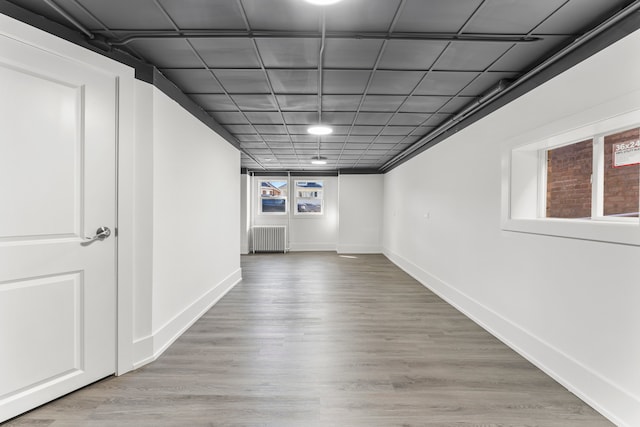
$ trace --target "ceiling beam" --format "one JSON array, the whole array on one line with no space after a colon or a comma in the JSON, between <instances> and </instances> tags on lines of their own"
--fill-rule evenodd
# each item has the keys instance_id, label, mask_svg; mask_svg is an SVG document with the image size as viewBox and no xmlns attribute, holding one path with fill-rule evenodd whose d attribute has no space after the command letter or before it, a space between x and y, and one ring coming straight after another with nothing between
<instances>
[{"instance_id":1,"label":"ceiling beam","mask_svg":"<svg viewBox=\"0 0 640 427\"><path fill-rule=\"evenodd\" d=\"M166 39L225 38L306 38L321 39L323 36L322 32L296 31L255 31L233 30L187 30L183 31L167 30L152 31L146 30L111 30L112 33L125 33L122 38L109 41L114 46L120 46L139 40ZM543 40L543 36L535 36L511 34L469 33L470 34L447 33L410 32L361 32L327 31L323 37L330 39L366 39L389 40L410 40L460 42L493 42L516 43L531 43Z\"/></svg>"}]
</instances>

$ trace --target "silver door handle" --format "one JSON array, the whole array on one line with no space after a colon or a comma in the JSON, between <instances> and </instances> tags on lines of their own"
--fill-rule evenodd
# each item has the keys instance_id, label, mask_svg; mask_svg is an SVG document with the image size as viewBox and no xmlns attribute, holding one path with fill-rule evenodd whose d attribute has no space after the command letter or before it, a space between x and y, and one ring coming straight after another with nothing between
<instances>
[{"instance_id":1,"label":"silver door handle","mask_svg":"<svg viewBox=\"0 0 640 427\"><path fill-rule=\"evenodd\" d=\"M103 240L107 238L111 235L111 230L107 227L102 226L104 227L99 227L96 231L96 235L92 237L86 237L83 243L87 243L92 242L96 240Z\"/></svg>"}]
</instances>

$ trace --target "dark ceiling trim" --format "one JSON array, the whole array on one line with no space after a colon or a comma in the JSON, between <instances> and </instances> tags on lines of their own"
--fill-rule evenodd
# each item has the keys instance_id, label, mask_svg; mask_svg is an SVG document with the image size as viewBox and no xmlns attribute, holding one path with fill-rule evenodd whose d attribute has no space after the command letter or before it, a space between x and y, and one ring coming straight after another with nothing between
<instances>
[{"instance_id":1,"label":"dark ceiling trim","mask_svg":"<svg viewBox=\"0 0 640 427\"><path fill-rule=\"evenodd\" d=\"M632 12L607 29L599 33L571 50L563 56L550 64L519 84L517 80L506 90L495 99L488 102L472 113L433 138L428 134L412 146L383 165L380 169L380 173L387 173L421 153L452 136L461 130L467 127L560 74L566 71L640 28L640 1L636 0L629 8L635 8ZM564 48L570 50L572 44ZM437 128L434 132L438 132Z\"/></svg>"},{"instance_id":2,"label":"dark ceiling trim","mask_svg":"<svg viewBox=\"0 0 640 427\"><path fill-rule=\"evenodd\" d=\"M5 0L0 0L0 13L20 21L51 34L75 44L112 59L136 69L141 68L147 74L153 67L137 59L125 52L117 49L104 50L105 45L96 39L91 40L81 32L70 28L29 11Z\"/></svg>"},{"instance_id":3,"label":"dark ceiling trim","mask_svg":"<svg viewBox=\"0 0 640 427\"><path fill-rule=\"evenodd\" d=\"M257 170L245 169L245 173L249 173L257 177L283 177L287 176L296 177L308 177L331 176L338 176L338 170L309 170L301 171L279 170Z\"/></svg>"},{"instance_id":4,"label":"dark ceiling trim","mask_svg":"<svg viewBox=\"0 0 640 427\"><path fill-rule=\"evenodd\" d=\"M338 171L340 175L354 175L375 174L381 174L380 170L371 168L351 168L347 169L339 169L339 171Z\"/></svg>"},{"instance_id":5,"label":"dark ceiling trim","mask_svg":"<svg viewBox=\"0 0 640 427\"><path fill-rule=\"evenodd\" d=\"M190 98L183 93L179 88L156 69L154 67L153 76L153 85L179 104L192 115L218 134L237 149L240 149L240 142L210 115L206 113L203 109Z\"/></svg>"},{"instance_id":6,"label":"dark ceiling trim","mask_svg":"<svg viewBox=\"0 0 640 427\"><path fill-rule=\"evenodd\" d=\"M234 147L240 150L240 142L233 136L221 125L163 75L153 66L137 59L127 53L116 48L112 48L103 40L99 40L100 36L90 39L80 31L72 29L22 8L5 0L0 0L0 13L20 21L58 37L131 67L135 70L135 78L144 82L152 84L166 95L176 102L196 118L223 138Z\"/></svg>"}]
</instances>

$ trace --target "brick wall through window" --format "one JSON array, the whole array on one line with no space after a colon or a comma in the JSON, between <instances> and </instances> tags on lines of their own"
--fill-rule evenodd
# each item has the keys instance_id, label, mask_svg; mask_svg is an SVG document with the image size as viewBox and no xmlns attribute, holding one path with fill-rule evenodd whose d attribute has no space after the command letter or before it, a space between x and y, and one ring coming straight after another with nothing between
<instances>
[{"instance_id":1,"label":"brick wall through window","mask_svg":"<svg viewBox=\"0 0 640 427\"><path fill-rule=\"evenodd\" d=\"M592 195L591 180L593 156L593 141L588 140L547 151L547 185L546 216L552 218L591 218L591 205Z\"/></svg>"}]
</instances>

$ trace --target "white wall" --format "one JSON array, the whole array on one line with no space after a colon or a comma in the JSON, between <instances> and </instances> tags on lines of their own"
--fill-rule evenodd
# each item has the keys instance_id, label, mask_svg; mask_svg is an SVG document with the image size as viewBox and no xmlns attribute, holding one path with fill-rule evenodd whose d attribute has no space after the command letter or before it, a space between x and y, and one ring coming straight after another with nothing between
<instances>
[{"instance_id":1,"label":"white wall","mask_svg":"<svg viewBox=\"0 0 640 427\"><path fill-rule=\"evenodd\" d=\"M338 224L338 178L331 176L307 176L303 177L291 177L289 185L289 215L262 215L258 213L259 206L257 202L251 203L253 212L252 219L253 225L288 225L289 250L294 251L335 251L337 246ZM293 215L294 203L295 203L293 189L296 180L324 180L324 215L316 216L311 215L307 216ZM281 177L254 177L251 186L252 197L257 200L257 192L258 180L262 179L279 180L287 180L286 176Z\"/></svg>"},{"instance_id":2,"label":"white wall","mask_svg":"<svg viewBox=\"0 0 640 427\"><path fill-rule=\"evenodd\" d=\"M142 221L147 221L144 237L140 238L136 253L144 262L145 268L135 285L136 306L135 353L137 366L156 358L213 304L241 279L239 230L240 226L240 156L238 151L163 93L143 82L137 82L136 99L140 116L138 136L141 136L136 153L140 153L137 163L141 184L136 188L141 198L140 214L144 213ZM147 271L149 266L149 253L151 253L151 274ZM151 196L152 212L148 213ZM148 132L151 123L151 142ZM149 295L152 301L149 313ZM152 154L152 165L148 163ZM152 231L147 230L152 223Z\"/></svg>"},{"instance_id":3,"label":"white wall","mask_svg":"<svg viewBox=\"0 0 640 427\"><path fill-rule=\"evenodd\" d=\"M370 174L372 175L339 175L339 227L337 253L382 253L382 227L383 195L384 175Z\"/></svg>"},{"instance_id":4,"label":"white wall","mask_svg":"<svg viewBox=\"0 0 640 427\"><path fill-rule=\"evenodd\" d=\"M630 99L635 99L633 108L640 109L640 31L603 51L388 173L384 180L384 252L389 258L535 363L618 425L640 426L640 340L638 336L640 289L640 247L574 239L501 231L501 160L503 153L513 148L519 135L527 135L530 141L626 112Z\"/></svg>"}]
</instances>

